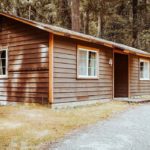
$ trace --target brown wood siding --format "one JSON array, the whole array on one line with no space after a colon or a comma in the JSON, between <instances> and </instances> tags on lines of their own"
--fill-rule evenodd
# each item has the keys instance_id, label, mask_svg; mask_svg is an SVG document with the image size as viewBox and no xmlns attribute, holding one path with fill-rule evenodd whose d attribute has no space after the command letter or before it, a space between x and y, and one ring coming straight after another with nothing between
<instances>
[{"instance_id":1,"label":"brown wood siding","mask_svg":"<svg viewBox=\"0 0 150 150\"><path fill-rule=\"evenodd\" d=\"M76 101L91 100L112 99L112 87L113 81L112 74L112 67L109 63L109 59L113 57L112 49L95 45L91 45L87 43L78 41L72 40L68 38L58 37L55 36L54 45L54 103ZM98 48L100 49L99 54L99 79L77 79L77 46L78 44L82 45L87 46Z\"/></svg>"},{"instance_id":2,"label":"brown wood siding","mask_svg":"<svg viewBox=\"0 0 150 150\"><path fill-rule=\"evenodd\" d=\"M49 35L47 32L23 24L4 17L1 18L0 42L0 47L4 47L8 46L8 59L9 57L8 64L8 78L0 78L0 100L8 101L21 102L37 102L39 103L44 102L48 102L48 46Z\"/></svg>"},{"instance_id":3,"label":"brown wood siding","mask_svg":"<svg viewBox=\"0 0 150 150\"><path fill-rule=\"evenodd\" d=\"M130 58L130 87L131 97L139 96L150 95L150 80L140 80L139 73L139 61L140 57L139 56L131 55ZM146 59L145 57L144 59Z\"/></svg>"}]
</instances>

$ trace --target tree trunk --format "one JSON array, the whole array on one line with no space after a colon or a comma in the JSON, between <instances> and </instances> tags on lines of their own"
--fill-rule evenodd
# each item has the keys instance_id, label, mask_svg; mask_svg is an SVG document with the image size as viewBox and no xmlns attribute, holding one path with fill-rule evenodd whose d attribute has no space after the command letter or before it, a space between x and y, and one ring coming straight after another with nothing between
<instances>
[{"instance_id":1,"label":"tree trunk","mask_svg":"<svg viewBox=\"0 0 150 150\"><path fill-rule=\"evenodd\" d=\"M103 37L104 27L104 18L102 13L101 10L98 14L98 32L97 36L102 38Z\"/></svg>"},{"instance_id":2,"label":"tree trunk","mask_svg":"<svg viewBox=\"0 0 150 150\"><path fill-rule=\"evenodd\" d=\"M89 9L88 11L87 9L86 14L85 27L85 31L84 32L85 34L89 34Z\"/></svg>"},{"instance_id":3,"label":"tree trunk","mask_svg":"<svg viewBox=\"0 0 150 150\"><path fill-rule=\"evenodd\" d=\"M79 0L71 0L71 19L72 17L71 21L72 25L72 30L80 32L80 14L79 9L80 3L79 5Z\"/></svg>"},{"instance_id":4,"label":"tree trunk","mask_svg":"<svg viewBox=\"0 0 150 150\"><path fill-rule=\"evenodd\" d=\"M83 34L85 30L85 19L84 12L82 12L80 16L80 30Z\"/></svg>"},{"instance_id":5,"label":"tree trunk","mask_svg":"<svg viewBox=\"0 0 150 150\"><path fill-rule=\"evenodd\" d=\"M132 27L133 25L132 32L133 33L132 36L133 40L132 45L133 47L137 47L137 43L136 45L138 34L138 0L132 0L132 10L133 18L133 22Z\"/></svg>"}]
</instances>

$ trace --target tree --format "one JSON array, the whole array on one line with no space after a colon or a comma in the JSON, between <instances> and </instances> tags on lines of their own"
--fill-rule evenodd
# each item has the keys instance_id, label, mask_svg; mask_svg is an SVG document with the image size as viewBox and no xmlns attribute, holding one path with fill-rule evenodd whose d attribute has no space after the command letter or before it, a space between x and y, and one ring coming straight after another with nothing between
<instances>
[{"instance_id":1,"label":"tree","mask_svg":"<svg viewBox=\"0 0 150 150\"><path fill-rule=\"evenodd\" d=\"M41 22L59 26L78 31L95 36L97 36L109 40L135 47L144 50L148 50L150 46L150 0L90 0L0 0L0 11L8 12L8 13L23 17L25 18Z\"/></svg>"},{"instance_id":2,"label":"tree","mask_svg":"<svg viewBox=\"0 0 150 150\"><path fill-rule=\"evenodd\" d=\"M133 20L133 26L132 24L133 28L132 32L133 36L132 34L133 39L132 46L135 47L136 47L137 43L138 31L138 0L132 0L132 6Z\"/></svg>"},{"instance_id":3,"label":"tree","mask_svg":"<svg viewBox=\"0 0 150 150\"><path fill-rule=\"evenodd\" d=\"M72 30L76 31L80 31L80 13L79 9L80 5L80 1L78 0L71 0L71 16Z\"/></svg>"},{"instance_id":4,"label":"tree","mask_svg":"<svg viewBox=\"0 0 150 150\"><path fill-rule=\"evenodd\" d=\"M97 8L98 14L98 29L97 36L102 38L104 34L104 17L106 14L105 6L106 2L105 4L104 0L98 0L98 4L95 6L99 7Z\"/></svg>"}]
</instances>

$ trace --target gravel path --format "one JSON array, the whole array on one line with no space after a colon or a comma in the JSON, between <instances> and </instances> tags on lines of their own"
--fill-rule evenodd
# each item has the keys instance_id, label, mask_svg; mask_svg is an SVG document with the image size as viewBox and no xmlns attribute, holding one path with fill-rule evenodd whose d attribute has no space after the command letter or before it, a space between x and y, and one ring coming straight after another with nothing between
<instances>
[{"instance_id":1,"label":"gravel path","mask_svg":"<svg viewBox=\"0 0 150 150\"><path fill-rule=\"evenodd\" d=\"M144 104L129 110L115 117L105 121L97 123L97 124L90 126L85 129L77 131L68 136L62 141L53 145L48 149L51 150L150 150L150 104Z\"/></svg>"}]
</instances>

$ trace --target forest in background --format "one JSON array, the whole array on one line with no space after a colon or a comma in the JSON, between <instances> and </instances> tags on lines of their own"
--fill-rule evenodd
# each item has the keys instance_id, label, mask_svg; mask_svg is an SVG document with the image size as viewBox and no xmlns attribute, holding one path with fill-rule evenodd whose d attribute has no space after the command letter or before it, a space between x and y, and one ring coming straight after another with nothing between
<instances>
[{"instance_id":1,"label":"forest in background","mask_svg":"<svg viewBox=\"0 0 150 150\"><path fill-rule=\"evenodd\" d=\"M59 26L95 36L116 42L124 44L145 50L150 52L150 0L0 0L0 11L9 13L18 16L37 21L50 24Z\"/></svg>"}]
</instances>

